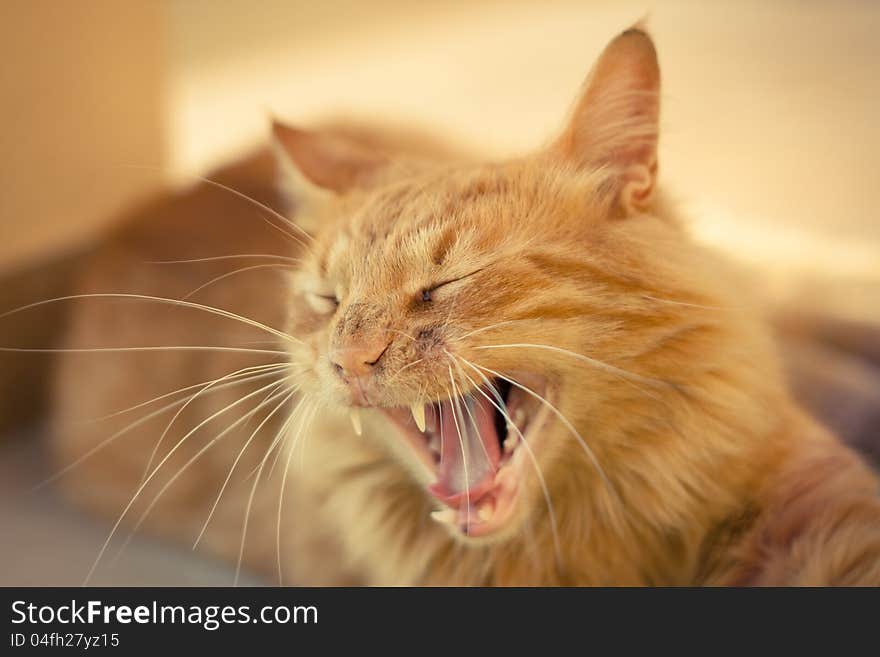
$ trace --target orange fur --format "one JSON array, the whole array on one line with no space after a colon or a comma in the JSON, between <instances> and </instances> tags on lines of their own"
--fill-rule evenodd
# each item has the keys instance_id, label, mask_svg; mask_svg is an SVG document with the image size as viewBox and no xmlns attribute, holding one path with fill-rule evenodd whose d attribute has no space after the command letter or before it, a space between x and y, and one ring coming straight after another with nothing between
<instances>
[{"instance_id":1,"label":"orange fur","mask_svg":"<svg viewBox=\"0 0 880 657\"><path fill-rule=\"evenodd\" d=\"M740 283L721 261L690 240L672 205L656 186L659 72L652 42L641 29L625 31L606 48L562 137L538 153L507 162L485 163L333 129L309 133L275 125L283 199L259 186L248 192L271 204L285 201L299 225L314 234L299 247L244 228L251 214L228 206L171 221L116 238L93 265L81 288L93 292L108 284L177 299L211 276L211 265L199 264L200 274L148 270L132 261L171 257L176 244L209 230L216 252L290 253L302 259L286 279L271 275L257 288L239 278L209 289L200 300L280 328L294 338L274 342L288 351L300 399L317 411L306 432L291 429L278 471L289 465L279 542L284 576L297 583L518 585L593 584L880 584L880 502L873 473L793 405L780 374L775 349L760 317L750 315ZM424 491L430 476L378 408L403 407L473 389L479 367L485 373L540 377L557 411L531 437L534 462L520 461L512 513L497 532L482 538L467 537L429 519L436 502ZM99 415L201 379L209 380L254 362L252 357L203 353L186 361L140 355L121 368L118 360L65 356L58 381L58 451L68 460L96 443L95 431L69 428L71 416ZM103 344L113 335L146 341L237 337L243 329L224 320L192 317L184 328L178 316L131 304L124 314L82 307L66 345ZM196 531L252 425L233 432L195 464L146 520L154 529L174 535ZM114 512L135 488L162 423L146 425L74 471L69 489L90 504ZM249 485L245 477L269 449L273 431L258 435L206 540L212 550L235 558ZM257 489L245 557L256 567L273 570L279 476ZM355 435L344 416L354 394L334 370L334 353L388 345L362 382L364 436ZM139 499L143 505L210 437L186 441ZM242 392L197 398L179 425L188 429ZM523 407L537 419L542 402L523 396ZM175 429L160 456L185 433ZM277 431L289 410L266 424Z\"/></svg>"}]
</instances>

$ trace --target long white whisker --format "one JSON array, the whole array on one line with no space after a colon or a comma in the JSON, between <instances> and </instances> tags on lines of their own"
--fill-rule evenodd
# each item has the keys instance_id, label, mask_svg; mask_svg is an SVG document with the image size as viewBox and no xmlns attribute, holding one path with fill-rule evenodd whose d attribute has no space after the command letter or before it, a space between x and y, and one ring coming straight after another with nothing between
<instances>
[{"instance_id":1,"label":"long white whisker","mask_svg":"<svg viewBox=\"0 0 880 657\"><path fill-rule=\"evenodd\" d=\"M161 414L186 401L182 399L171 403L138 419L110 436L91 448L72 462L46 479L30 488L31 492L35 492L52 483L121 436ZM252 378L244 378L240 380L230 382L214 388L215 391L243 383L259 376L255 374Z\"/></svg>"},{"instance_id":2,"label":"long white whisker","mask_svg":"<svg viewBox=\"0 0 880 657\"><path fill-rule=\"evenodd\" d=\"M235 320L267 332L286 341L302 344L296 338L257 321L225 310L197 303L169 298L147 295L123 293L96 293L94 294L80 294L63 296L31 303L0 314L0 319L34 308L48 304L68 300L102 298L125 299L142 300L199 310L229 319ZM252 350L256 353L261 350Z\"/></svg>"},{"instance_id":3,"label":"long white whisker","mask_svg":"<svg viewBox=\"0 0 880 657\"><path fill-rule=\"evenodd\" d=\"M267 479L271 478L272 472L280 457L282 449L274 449L275 456L267 474ZM248 477L249 478L255 474L259 468L259 464L249 472ZM280 447L283 443L273 441L269 450L271 452L273 448L277 445ZM300 404L297 404L296 410L299 410ZM293 441L295 443L297 434L295 434ZM286 435L282 440L289 440Z\"/></svg>"},{"instance_id":4,"label":"long white whisker","mask_svg":"<svg viewBox=\"0 0 880 657\"><path fill-rule=\"evenodd\" d=\"M465 478L466 524L469 530L470 526L470 515L471 511L469 489L470 489L467 458L465 447L457 417L460 410L458 407L458 399L455 393L456 389L452 373L451 366L447 366L453 390L453 403L451 407L453 411L453 418L457 433L462 455L462 465Z\"/></svg>"},{"instance_id":5,"label":"long white whisker","mask_svg":"<svg viewBox=\"0 0 880 657\"><path fill-rule=\"evenodd\" d=\"M474 349L487 349L526 348L531 348L547 350L551 351L572 357L602 369L619 374L623 376L656 385L666 385L664 382L627 371L594 358L583 355L557 346L531 343L513 343L509 344L504 344L482 345L474 347Z\"/></svg>"},{"instance_id":6,"label":"long white whisker","mask_svg":"<svg viewBox=\"0 0 880 657\"><path fill-rule=\"evenodd\" d=\"M233 188L211 179L205 177L194 175L193 178L231 193L265 211L302 235L309 240L313 242L314 238L293 222L272 208L265 204ZM129 168L134 168L154 170L161 170L161 167L156 167L144 165L120 165ZM284 233L304 245L295 235ZM269 224L275 226L264 218Z\"/></svg>"},{"instance_id":7,"label":"long white whisker","mask_svg":"<svg viewBox=\"0 0 880 657\"><path fill-rule=\"evenodd\" d=\"M244 453L262 428L278 410L282 408L297 391L288 387L283 390L280 394L285 396L275 407L261 422L251 434L237 454L223 482L198 535L193 544L192 549L196 548L204 535L220 501L237 466Z\"/></svg>"},{"instance_id":8,"label":"long white whisker","mask_svg":"<svg viewBox=\"0 0 880 657\"><path fill-rule=\"evenodd\" d=\"M194 289L182 297L181 300L185 301L210 286L225 279L244 272L261 269L275 269L282 268L289 269L295 266L283 263L271 263L269 264L259 264L233 270L225 273L214 278Z\"/></svg>"},{"instance_id":9,"label":"long white whisker","mask_svg":"<svg viewBox=\"0 0 880 657\"><path fill-rule=\"evenodd\" d=\"M479 436L479 431L478 426L467 402L457 388L453 381L453 393L456 399L461 398L464 402L464 407L467 414L477 435ZM486 458L487 463L491 464L491 458L482 440L479 440L480 446ZM458 370L461 372L460 366L455 362L455 358L448 351L444 350L445 354L450 357Z\"/></svg>"},{"instance_id":10,"label":"long white whisker","mask_svg":"<svg viewBox=\"0 0 880 657\"><path fill-rule=\"evenodd\" d=\"M309 434L307 429L301 427L296 436L292 445L292 449L296 448L298 442L299 444L299 463L300 473L302 473L304 469L305 454L305 450ZM308 424L310 424L313 419L313 413L308 416Z\"/></svg>"},{"instance_id":11,"label":"long white whisker","mask_svg":"<svg viewBox=\"0 0 880 657\"><path fill-rule=\"evenodd\" d=\"M279 585L283 585L283 574L281 554L281 524L284 495L286 488L288 475L291 459L295 450L297 439L295 438L289 449L281 482L281 489L279 495L279 503L277 512L276 527L276 556ZM313 402L304 412L297 429L297 437L305 431L307 436L308 428L312 421L317 410L317 404Z\"/></svg>"},{"instance_id":12,"label":"long white whisker","mask_svg":"<svg viewBox=\"0 0 880 657\"><path fill-rule=\"evenodd\" d=\"M310 241L314 241L314 238L294 222L267 205L250 197L235 189L213 180L202 177L197 177L204 182L225 190L257 206L283 222L287 226L295 231ZM294 234L289 236L293 238L305 246Z\"/></svg>"},{"instance_id":13,"label":"long white whisker","mask_svg":"<svg viewBox=\"0 0 880 657\"><path fill-rule=\"evenodd\" d=\"M202 351L273 355L284 356L290 356L287 352L275 350L269 350L216 346L194 345L174 345L172 346L115 347L93 348L34 348L0 347L0 352L25 353L100 353L104 352L111 353L140 352L167 351Z\"/></svg>"},{"instance_id":14,"label":"long white whisker","mask_svg":"<svg viewBox=\"0 0 880 657\"><path fill-rule=\"evenodd\" d=\"M525 321L536 321L531 319L522 319L516 320L507 320L479 328L471 331L455 338L452 342L458 342L474 335L507 325Z\"/></svg>"},{"instance_id":15,"label":"long white whisker","mask_svg":"<svg viewBox=\"0 0 880 657\"><path fill-rule=\"evenodd\" d=\"M175 422L191 403L195 401L205 392L213 388L214 384L222 382L229 375L222 377L209 384L204 388L190 397L175 414L166 426L155 445L150 455L143 473L142 478L146 477L158 452L161 445ZM257 375L248 379L248 382L275 375L286 367L285 364L278 368L272 368L268 373Z\"/></svg>"},{"instance_id":16,"label":"long white whisker","mask_svg":"<svg viewBox=\"0 0 880 657\"><path fill-rule=\"evenodd\" d=\"M478 385L471 377L458 366L460 371L477 390L481 394L500 412L509 425L516 432L529 455L539 481L548 510L557 563L562 565L561 547L558 532L558 524L554 508L551 499L548 486L533 451L520 430L513 421L506 410L506 406L489 379L480 370L474 369L477 374L482 377L489 389L493 391L500 405L495 403Z\"/></svg>"},{"instance_id":17,"label":"long white whisker","mask_svg":"<svg viewBox=\"0 0 880 657\"><path fill-rule=\"evenodd\" d=\"M437 403L438 415L439 417L440 435L442 438L443 432L443 425L442 402L438 397ZM442 463L444 456L444 442L441 438L440 442L440 460ZM451 394L447 391L447 397Z\"/></svg>"},{"instance_id":18,"label":"long white whisker","mask_svg":"<svg viewBox=\"0 0 880 657\"><path fill-rule=\"evenodd\" d=\"M265 399L247 413L231 424L202 447L163 485L132 527L123 545L120 549L121 553L163 495L188 469L195 462L226 435L240 424L254 415L267 404L288 391L284 388L274 399ZM281 386L285 381L276 382L276 388Z\"/></svg>"},{"instance_id":19,"label":"long white whisker","mask_svg":"<svg viewBox=\"0 0 880 657\"><path fill-rule=\"evenodd\" d=\"M463 362L492 374L498 378L505 380L530 395L549 408L575 437L593 464L606 486L619 498L616 490L604 471L594 453L578 431L571 423L555 406L531 389L489 368L471 363L465 359L459 356Z\"/></svg>"},{"instance_id":20,"label":"long white whisker","mask_svg":"<svg viewBox=\"0 0 880 657\"><path fill-rule=\"evenodd\" d=\"M485 345L473 347L479 350L487 349L532 348L546 350L565 355L574 358L615 375L642 392L656 400L660 401L659 397L633 384L629 379L634 379L655 386L669 386L665 382L635 374L593 358L565 349L551 345L524 343Z\"/></svg>"},{"instance_id":21,"label":"long white whisker","mask_svg":"<svg viewBox=\"0 0 880 657\"><path fill-rule=\"evenodd\" d=\"M103 544L84 581L84 585L88 584L98 566L112 539L128 512L132 507L140 494L167 461L185 441L202 427L237 405L279 383L275 382L253 392L219 410L198 424L180 439L161 460L146 479L141 483L127 504L114 524L107 538Z\"/></svg>"},{"instance_id":22,"label":"long white whisker","mask_svg":"<svg viewBox=\"0 0 880 657\"><path fill-rule=\"evenodd\" d=\"M406 332L395 329L388 329L389 332L397 334L407 338L413 342L417 342L416 338Z\"/></svg>"},{"instance_id":23,"label":"long white whisker","mask_svg":"<svg viewBox=\"0 0 880 657\"><path fill-rule=\"evenodd\" d=\"M388 380L389 383L395 380L395 378L407 369L420 363L424 361L424 358L419 358L421 359L414 360L398 369Z\"/></svg>"},{"instance_id":24,"label":"long white whisker","mask_svg":"<svg viewBox=\"0 0 880 657\"><path fill-rule=\"evenodd\" d=\"M275 259L282 260L293 263L299 263L303 259L286 256L273 254L233 254L229 255L214 256L202 258L171 260L143 261L147 264L187 264L209 262L236 259Z\"/></svg>"},{"instance_id":25,"label":"long white whisker","mask_svg":"<svg viewBox=\"0 0 880 657\"><path fill-rule=\"evenodd\" d=\"M135 405L111 413L103 416L86 420L84 422L89 424L102 422L139 409L175 395L192 390L196 388L201 388L218 381L218 379L211 379L187 386L161 395ZM264 368L282 368L286 366L286 363L275 363L263 365L253 366L241 369L227 376L229 378L236 378L241 374L250 372ZM183 403L182 399L178 402Z\"/></svg>"},{"instance_id":26,"label":"long white whisker","mask_svg":"<svg viewBox=\"0 0 880 657\"><path fill-rule=\"evenodd\" d=\"M282 439L295 416L291 414L282 425L279 431L267 450L261 461L252 485L245 511L243 528L233 586L237 586L246 543L247 532L249 523L250 513L257 488L263 468L268 458L278 441Z\"/></svg>"},{"instance_id":27,"label":"long white whisker","mask_svg":"<svg viewBox=\"0 0 880 657\"><path fill-rule=\"evenodd\" d=\"M653 301L673 305L709 310L730 311L736 311L750 308L750 305L724 306L720 306L704 305L680 301L658 297L646 294L641 294L640 297Z\"/></svg>"}]
</instances>

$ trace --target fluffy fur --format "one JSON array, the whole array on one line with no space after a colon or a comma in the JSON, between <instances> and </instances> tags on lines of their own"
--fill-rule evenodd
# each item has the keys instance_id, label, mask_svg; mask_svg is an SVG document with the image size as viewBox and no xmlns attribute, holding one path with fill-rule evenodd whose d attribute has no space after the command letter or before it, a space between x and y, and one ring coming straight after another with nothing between
<instances>
[{"instance_id":1,"label":"fluffy fur","mask_svg":"<svg viewBox=\"0 0 880 657\"><path fill-rule=\"evenodd\" d=\"M137 490L127 526L143 515L147 526L166 535L196 538L232 465L237 464L202 541L210 550L300 583L519 585L771 585L880 584L880 503L876 478L859 459L800 410L786 391L773 343L742 287L717 256L691 242L675 209L656 186L660 79L653 43L641 28L617 36L599 59L562 135L545 149L517 160L489 163L475 161L405 137L366 135L336 128L309 132L275 125L276 166L261 156L248 166L250 184L238 189L265 204L285 204L298 226L254 227L254 208L202 185L179 204L148 208L97 255L79 284L81 293L115 291L178 299L229 269L222 261L158 266L146 262L180 258L180 244L199 244L199 255L274 254L299 258L226 278L189 299L276 327L284 336L192 308L141 299L83 303L74 315L65 346L238 344L282 354L187 352L63 356L57 380L56 450L63 464L96 450L65 478L69 492L91 506L116 516ZM372 407L405 407L474 389L479 373L542 377L555 409L529 446L534 458L520 465L514 511L500 531L477 540L430 519L438 504L425 491L430 476L383 414ZM97 451L96 445L133 421L125 414L107 420L98 431L73 419L107 414L198 381L219 381L192 399L155 449L176 407L148 419ZM345 353L370 353L385 348L362 380L364 436L355 435L346 416L353 394L333 365ZM221 379L265 360L286 363L296 394L278 397L216 440L219 435L274 390L257 391L274 380ZM189 430L247 393L252 397L188 435ZM147 462L163 466L142 485ZM543 403L529 398L525 407L536 415ZM279 193L264 187L280 175Z\"/></svg>"}]
</instances>

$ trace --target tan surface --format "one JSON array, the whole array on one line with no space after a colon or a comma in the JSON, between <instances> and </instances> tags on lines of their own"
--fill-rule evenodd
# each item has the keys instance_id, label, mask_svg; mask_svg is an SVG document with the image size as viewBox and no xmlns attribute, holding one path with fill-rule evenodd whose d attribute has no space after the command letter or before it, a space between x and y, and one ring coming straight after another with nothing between
<instances>
[{"instance_id":1,"label":"tan surface","mask_svg":"<svg viewBox=\"0 0 880 657\"><path fill-rule=\"evenodd\" d=\"M108 523L87 516L62 502L50 487L34 492L33 487L51 475L44 465L36 438L31 436L10 444L0 445L0 523L3 529L0 545L0 586L81 586L110 530ZM229 586L234 581L234 565L213 561L180 545L171 545L139 536L121 550L128 533L124 531L113 543L90 583L96 586ZM257 585L262 582L244 575L239 581L240 585Z\"/></svg>"}]
</instances>

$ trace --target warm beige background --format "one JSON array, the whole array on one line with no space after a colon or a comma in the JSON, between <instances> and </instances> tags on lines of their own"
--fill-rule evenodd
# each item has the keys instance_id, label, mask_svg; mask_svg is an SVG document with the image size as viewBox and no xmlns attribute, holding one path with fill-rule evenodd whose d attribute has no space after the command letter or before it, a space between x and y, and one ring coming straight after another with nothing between
<instances>
[{"instance_id":1,"label":"warm beige background","mask_svg":"<svg viewBox=\"0 0 880 657\"><path fill-rule=\"evenodd\" d=\"M95 0L66 1L36 0L1 0L0 5L0 201L0 270L71 243L136 197L155 187L156 176L131 176L117 166L126 161L158 163L165 161L164 118L161 92L166 74L166 10L158 2Z\"/></svg>"},{"instance_id":2,"label":"warm beige background","mask_svg":"<svg viewBox=\"0 0 880 657\"><path fill-rule=\"evenodd\" d=\"M70 241L155 184L156 173L124 167L129 164L160 165L168 179L180 181L263 138L268 111L298 121L335 112L413 119L498 155L538 146L558 126L592 59L612 34L647 14L660 50L664 74L664 127L661 162L665 178L696 217L699 234L756 262L773 257L789 269L816 266L858 278L876 274L880 228L873 205L880 161L879 2L658 2L378 1L202 0L141 1L83 0L76 2L5 0L0 7L3 157L0 166L0 264Z\"/></svg>"}]
</instances>

